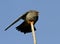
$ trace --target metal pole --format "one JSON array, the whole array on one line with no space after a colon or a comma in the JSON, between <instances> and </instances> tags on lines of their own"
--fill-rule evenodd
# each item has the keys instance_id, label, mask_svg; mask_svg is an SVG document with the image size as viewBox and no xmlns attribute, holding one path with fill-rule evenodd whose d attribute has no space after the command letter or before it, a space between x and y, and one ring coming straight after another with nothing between
<instances>
[{"instance_id":1,"label":"metal pole","mask_svg":"<svg viewBox=\"0 0 60 44\"><path fill-rule=\"evenodd\" d=\"M34 29L33 23L35 22L31 22L31 26L32 34L34 42L34 44L36 44L36 38L34 30Z\"/></svg>"}]
</instances>

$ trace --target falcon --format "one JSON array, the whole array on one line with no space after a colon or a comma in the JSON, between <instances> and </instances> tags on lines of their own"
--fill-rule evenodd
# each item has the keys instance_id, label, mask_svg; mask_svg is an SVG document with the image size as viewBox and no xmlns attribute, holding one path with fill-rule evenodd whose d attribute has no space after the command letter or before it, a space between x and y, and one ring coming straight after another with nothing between
<instances>
[{"instance_id":1,"label":"falcon","mask_svg":"<svg viewBox=\"0 0 60 44\"><path fill-rule=\"evenodd\" d=\"M21 24L16 27L16 31L17 30L24 33L24 34L32 32L31 28L31 24L30 24L33 20L34 24L33 22L34 27L34 31L36 31L35 25L36 21L37 23L38 17L39 12L35 10L30 10L28 11L17 19L4 30L6 31L8 29L21 19L24 20Z\"/></svg>"}]
</instances>

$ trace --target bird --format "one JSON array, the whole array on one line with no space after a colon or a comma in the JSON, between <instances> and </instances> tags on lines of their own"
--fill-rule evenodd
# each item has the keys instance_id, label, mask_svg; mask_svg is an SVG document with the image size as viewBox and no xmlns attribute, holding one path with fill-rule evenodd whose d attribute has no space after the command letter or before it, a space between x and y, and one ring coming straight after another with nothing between
<instances>
[{"instance_id":1,"label":"bird","mask_svg":"<svg viewBox=\"0 0 60 44\"><path fill-rule=\"evenodd\" d=\"M4 30L6 31L8 29L17 22L21 19L24 20L21 24L16 27L16 31L17 30L24 33L24 34L32 32L30 22L34 21L32 22L34 22L33 26L34 24L34 31L36 31L35 24L38 20L38 16L39 12L35 10L30 10L28 11L18 18L11 24Z\"/></svg>"}]
</instances>

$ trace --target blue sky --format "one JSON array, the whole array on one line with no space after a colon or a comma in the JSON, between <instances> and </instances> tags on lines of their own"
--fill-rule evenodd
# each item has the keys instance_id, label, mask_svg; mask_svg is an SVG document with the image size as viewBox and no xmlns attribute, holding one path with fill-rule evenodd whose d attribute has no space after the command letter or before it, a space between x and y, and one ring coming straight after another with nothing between
<instances>
[{"instance_id":1,"label":"blue sky","mask_svg":"<svg viewBox=\"0 0 60 44\"><path fill-rule=\"evenodd\" d=\"M22 33L17 31L15 27L22 23L22 20L21 20L14 25L6 31L3 30L9 25L16 19L27 11L30 10L36 10L40 12L39 19L35 26L36 26L37 31L36 32L37 44L60 44L60 0L0 0L0 44L33 44L32 33L29 33L25 35Z\"/></svg>"}]
</instances>

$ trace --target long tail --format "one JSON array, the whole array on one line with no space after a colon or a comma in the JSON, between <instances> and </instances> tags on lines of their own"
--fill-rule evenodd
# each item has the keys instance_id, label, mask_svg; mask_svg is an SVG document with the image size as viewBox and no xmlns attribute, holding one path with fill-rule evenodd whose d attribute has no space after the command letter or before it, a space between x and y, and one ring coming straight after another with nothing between
<instances>
[{"instance_id":1,"label":"long tail","mask_svg":"<svg viewBox=\"0 0 60 44\"><path fill-rule=\"evenodd\" d=\"M17 19L4 30L6 31L8 29L17 22L22 18L20 17Z\"/></svg>"},{"instance_id":2,"label":"long tail","mask_svg":"<svg viewBox=\"0 0 60 44\"><path fill-rule=\"evenodd\" d=\"M16 31L17 30L24 33L24 34L32 32L31 29L31 25L24 21L23 23L16 27ZM36 31L35 25L34 27L34 31Z\"/></svg>"}]
</instances>

